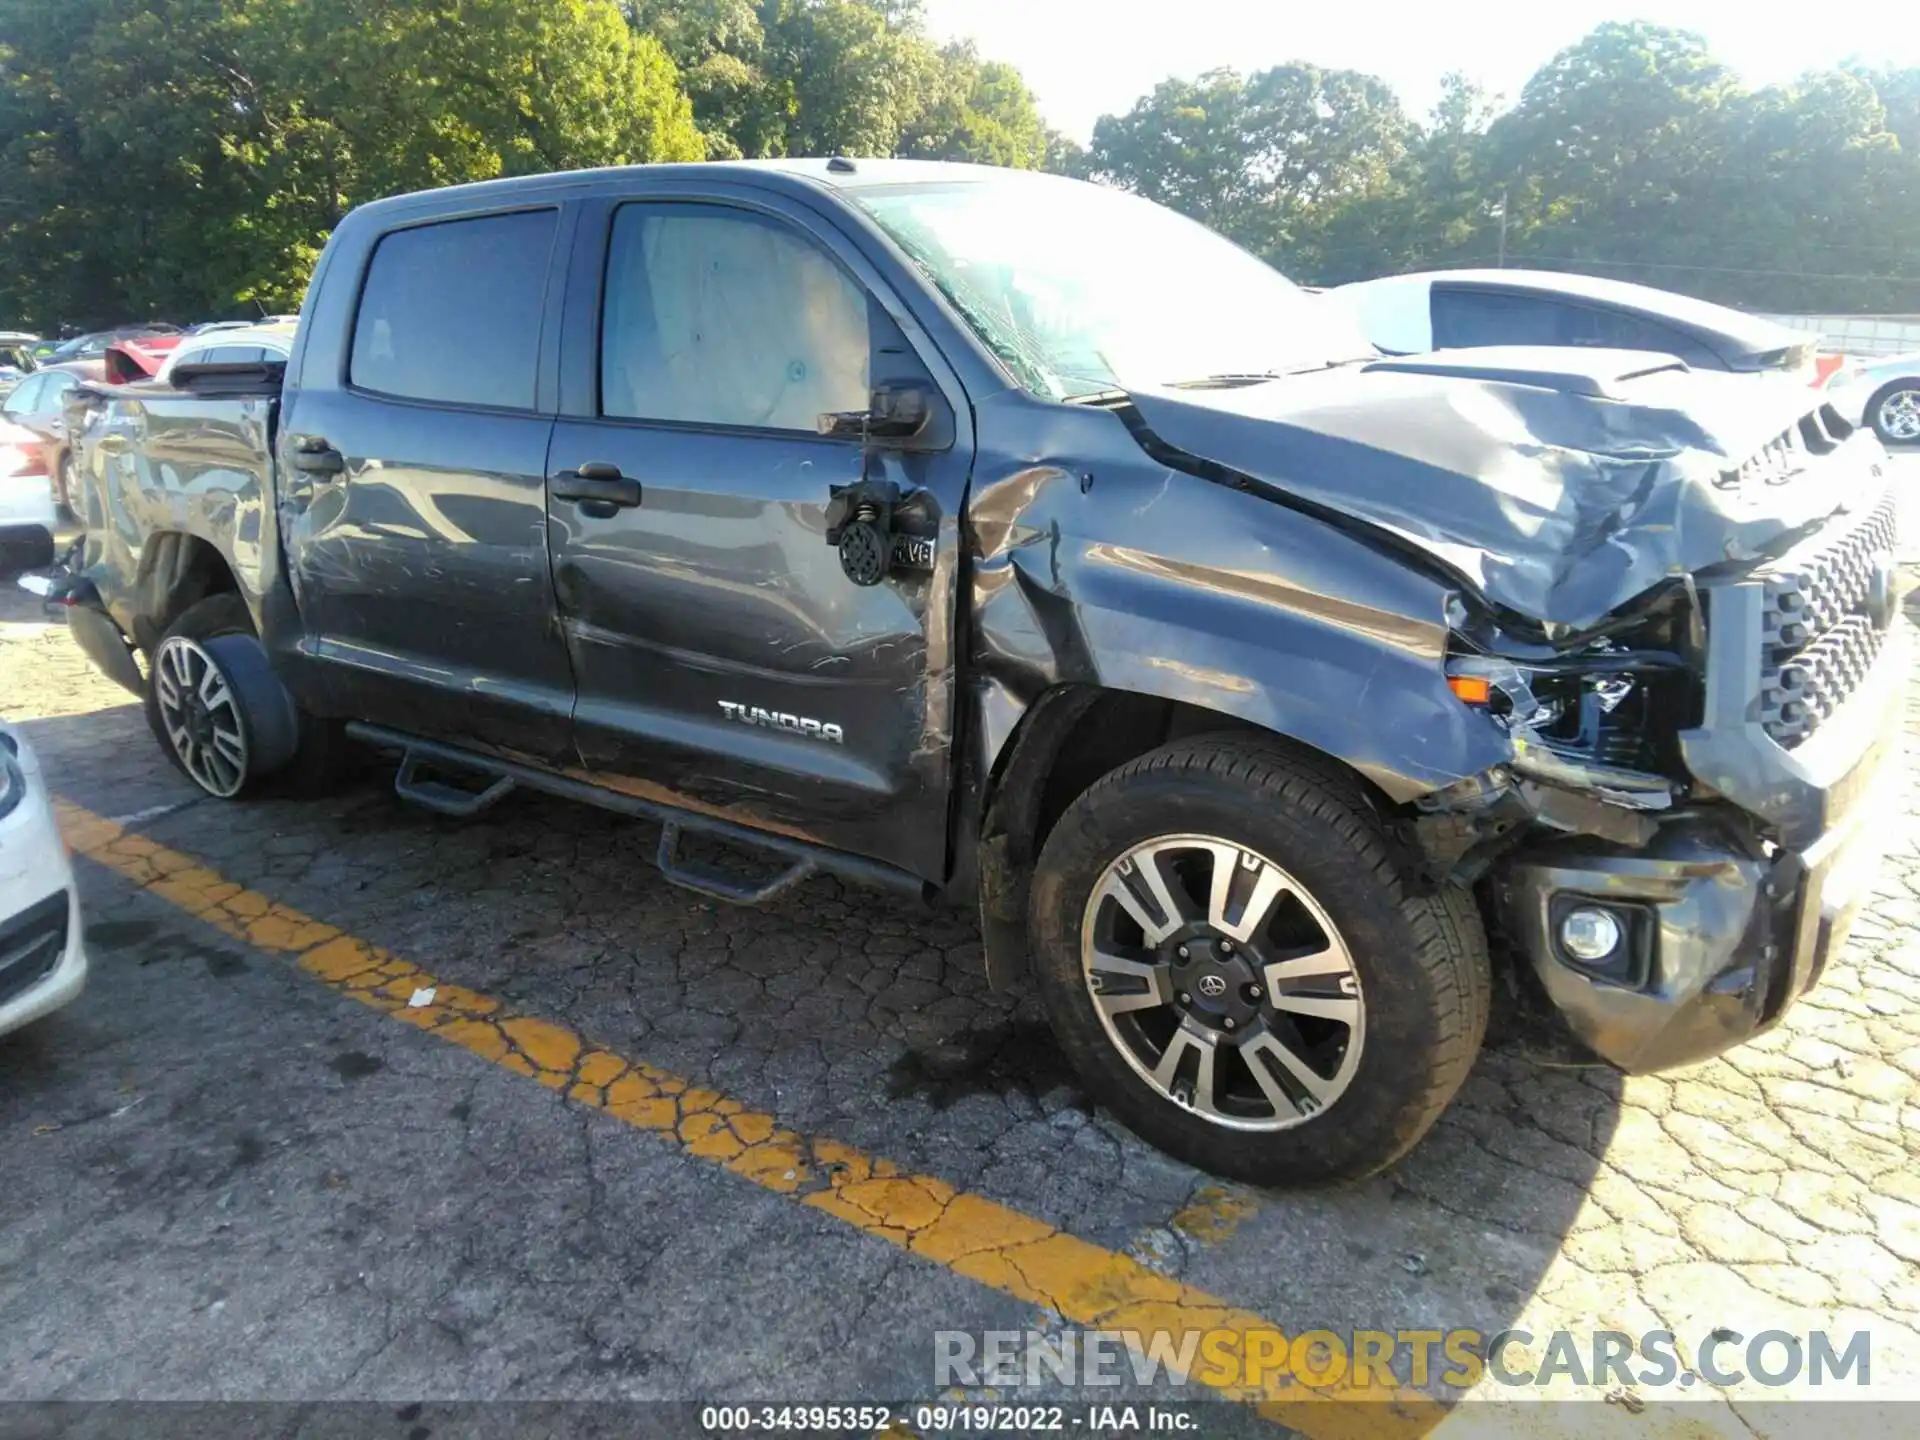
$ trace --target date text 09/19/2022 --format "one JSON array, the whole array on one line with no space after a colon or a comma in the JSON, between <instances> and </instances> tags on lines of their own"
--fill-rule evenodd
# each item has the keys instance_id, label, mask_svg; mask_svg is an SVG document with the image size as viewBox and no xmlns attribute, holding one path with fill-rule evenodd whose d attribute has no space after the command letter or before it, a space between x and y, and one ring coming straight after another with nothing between
<instances>
[{"instance_id":1,"label":"date text 09/19/2022","mask_svg":"<svg viewBox=\"0 0 1920 1440\"><path fill-rule=\"evenodd\" d=\"M865 1405L745 1405L704 1407L700 1415L702 1430L712 1433L791 1432L854 1432L871 1435L910 1433L924 1436L948 1431L1025 1435L1087 1431L1101 1434L1128 1432L1173 1434L1198 1431L1200 1419L1189 1407L1164 1405L1098 1404L1081 1407L1052 1404L1014 1405L978 1403L951 1403L896 1407Z\"/></svg>"}]
</instances>

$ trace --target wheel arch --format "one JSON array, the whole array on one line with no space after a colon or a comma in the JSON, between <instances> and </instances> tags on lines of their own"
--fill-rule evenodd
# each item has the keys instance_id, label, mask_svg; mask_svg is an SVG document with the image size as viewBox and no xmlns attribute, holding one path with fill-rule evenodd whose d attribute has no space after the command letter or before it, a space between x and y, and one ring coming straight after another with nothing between
<instances>
[{"instance_id":1,"label":"wheel arch","mask_svg":"<svg viewBox=\"0 0 1920 1440\"><path fill-rule=\"evenodd\" d=\"M240 582L237 573L222 551L207 538L182 530L166 530L149 535L142 546L130 604L129 631L137 647L149 655L176 620L191 606L213 595L231 593L239 595L258 624L254 603Z\"/></svg>"},{"instance_id":2,"label":"wheel arch","mask_svg":"<svg viewBox=\"0 0 1920 1440\"><path fill-rule=\"evenodd\" d=\"M1289 752L1326 775L1354 785L1385 813L1396 807L1395 797L1348 759L1294 735L1268 728L1238 715L1169 696L1085 683L1063 683L1049 688L1027 705L982 768L986 776L978 818L978 883L986 966L990 983L997 989L1015 984L1026 972L1026 904L1033 866L1049 834L1070 805L1104 775L1169 743L1202 735L1255 736Z\"/></svg>"},{"instance_id":3,"label":"wheel arch","mask_svg":"<svg viewBox=\"0 0 1920 1440\"><path fill-rule=\"evenodd\" d=\"M1890 439L1881 428L1879 421L1879 412L1885 401L1893 395L1904 391L1920 393L1920 375L1908 375L1894 378L1881 385L1870 395L1861 412L1863 422L1884 440Z\"/></svg>"}]
</instances>

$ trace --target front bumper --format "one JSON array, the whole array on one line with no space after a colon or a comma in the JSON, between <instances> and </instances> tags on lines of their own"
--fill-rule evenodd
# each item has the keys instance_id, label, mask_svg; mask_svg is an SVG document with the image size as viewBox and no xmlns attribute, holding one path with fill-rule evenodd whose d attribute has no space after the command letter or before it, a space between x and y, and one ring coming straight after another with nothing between
<instances>
[{"instance_id":1,"label":"front bumper","mask_svg":"<svg viewBox=\"0 0 1920 1440\"><path fill-rule=\"evenodd\" d=\"M1877 871L1879 828L1865 807L1805 851L1767 850L1743 814L1715 805L1677 815L1661 826L1653 843L1638 852L1575 838L1527 849L1510 858L1495 875L1494 895L1504 933L1526 954L1548 997L1580 1040L1602 1058L1630 1074L1658 1071L1713 1058L1772 1026L1816 982L1829 960L1842 946ZM1601 905L1620 921L1626 940L1604 966L1585 965L1564 951L1558 939L1559 919L1579 905Z\"/></svg>"},{"instance_id":2,"label":"front bumper","mask_svg":"<svg viewBox=\"0 0 1920 1440\"><path fill-rule=\"evenodd\" d=\"M1738 585L1715 594L1703 725L1682 736L1682 753L1698 782L1697 803L1664 819L1650 844L1637 849L1584 837L1556 838L1516 850L1494 871L1492 893L1501 928L1520 948L1575 1035L1604 1059L1629 1072L1656 1071L1712 1058L1771 1026L1812 986L1844 943L1878 869L1885 802L1896 793L1908 663L1906 637L1896 622L1869 674L1838 711L1791 751L1770 739L1756 714L1758 640ZM1604 965L1583 964L1567 953L1557 937L1561 917L1583 902L1606 907L1623 926L1627 940Z\"/></svg>"},{"instance_id":3,"label":"front bumper","mask_svg":"<svg viewBox=\"0 0 1920 1440\"><path fill-rule=\"evenodd\" d=\"M58 528L58 517L50 481L45 474L33 475L11 475L0 477L0 532L44 532L50 539Z\"/></svg>"},{"instance_id":4,"label":"front bumper","mask_svg":"<svg viewBox=\"0 0 1920 1440\"><path fill-rule=\"evenodd\" d=\"M81 912L72 866L32 750L21 744L20 763L28 784L21 805L0 819L0 1035L13 1031L67 1004L81 992L87 975Z\"/></svg>"}]
</instances>

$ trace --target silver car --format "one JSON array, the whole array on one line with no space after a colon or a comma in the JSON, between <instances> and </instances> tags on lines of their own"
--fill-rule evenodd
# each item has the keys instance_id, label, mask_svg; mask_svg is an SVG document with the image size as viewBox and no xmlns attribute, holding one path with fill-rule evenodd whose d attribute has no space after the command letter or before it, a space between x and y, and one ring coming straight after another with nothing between
<instances>
[{"instance_id":1,"label":"silver car","mask_svg":"<svg viewBox=\"0 0 1920 1440\"><path fill-rule=\"evenodd\" d=\"M1920 352L1883 359L1867 358L1837 375L1828 388L1835 406L1852 422L1871 425L1883 443L1890 445L1920 443Z\"/></svg>"}]
</instances>

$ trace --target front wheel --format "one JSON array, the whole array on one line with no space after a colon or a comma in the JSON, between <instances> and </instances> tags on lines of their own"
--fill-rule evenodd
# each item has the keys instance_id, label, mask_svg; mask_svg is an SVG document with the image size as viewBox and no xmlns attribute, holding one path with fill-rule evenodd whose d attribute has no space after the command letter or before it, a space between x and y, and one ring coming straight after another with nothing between
<instances>
[{"instance_id":1,"label":"front wheel","mask_svg":"<svg viewBox=\"0 0 1920 1440\"><path fill-rule=\"evenodd\" d=\"M1318 1183L1364 1177L1404 1155L1436 1120L1469 1072L1485 1032L1490 988L1486 939L1470 895L1454 887L1426 893L1408 884L1375 812L1356 783L1259 738L1205 737L1165 747L1106 776L1074 802L1046 842L1035 877L1030 918L1037 983L1054 1029L1091 1093L1153 1144L1208 1171L1259 1184Z\"/></svg>"},{"instance_id":2,"label":"front wheel","mask_svg":"<svg viewBox=\"0 0 1920 1440\"><path fill-rule=\"evenodd\" d=\"M1884 444L1908 444L1920 440L1920 379L1903 379L1892 383L1876 393L1868 403L1865 413L1869 423Z\"/></svg>"}]
</instances>

